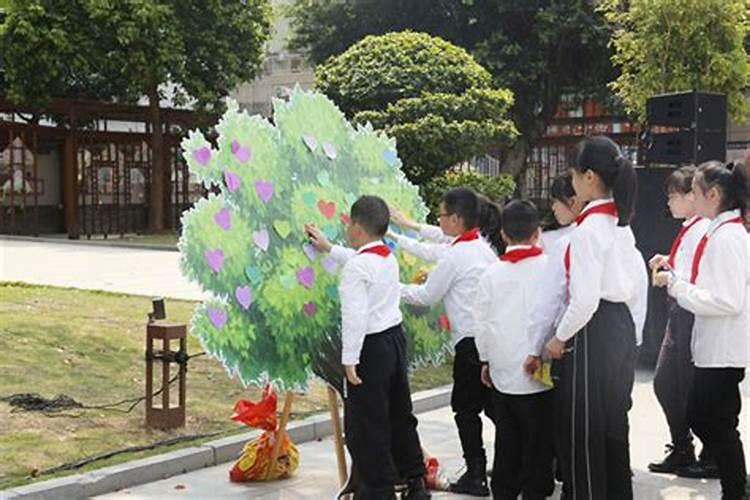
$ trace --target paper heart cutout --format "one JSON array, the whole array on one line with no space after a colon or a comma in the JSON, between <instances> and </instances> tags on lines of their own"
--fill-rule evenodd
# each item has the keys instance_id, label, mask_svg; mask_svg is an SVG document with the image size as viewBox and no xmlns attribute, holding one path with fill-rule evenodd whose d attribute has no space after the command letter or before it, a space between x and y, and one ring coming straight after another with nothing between
<instances>
[{"instance_id":1,"label":"paper heart cutout","mask_svg":"<svg viewBox=\"0 0 750 500\"><path fill-rule=\"evenodd\" d=\"M315 273L312 267L307 266L297 271L296 275L299 283L303 286L308 289L312 288L315 278Z\"/></svg>"},{"instance_id":2,"label":"paper heart cutout","mask_svg":"<svg viewBox=\"0 0 750 500\"><path fill-rule=\"evenodd\" d=\"M332 275L336 275L339 265L335 259L329 255L326 255L321 261L321 265L324 270L328 273Z\"/></svg>"},{"instance_id":3,"label":"paper heart cutout","mask_svg":"<svg viewBox=\"0 0 750 500\"><path fill-rule=\"evenodd\" d=\"M326 171L320 171L317 175L317 179L320 184L324 186L326 186L330 185L331 181L329 173Z\"/></svg>"},{"instance_id":4,"label":"paper heart cutout","mask_svg":"<svg viewBox=\"0 0 750 500\"><path fill-rule=\"evenodd\" d=\"M351 218L350 218L349 214L345 213L341 213L340 215L340 219L342 223L342 224L347 225L351 222Z\"/></svg>"},{"instance_id":5,"label":"paper heart cutout","mask_svg":"<svg viewBox=\"0 0 750 500\"><path fill-rule=\"evenodd\" d=\"M233 154L237 160L243 163L249 161L252 155L250 147L243 146L235 139L231 144L231 150Z\"/></svg>"},{"instance_id":6,"label":"paper heart cutout","mask_svg":"<svg viewBox=\"0 0 750 500\"><path fill-rule=\"evenodd\" d=\"M315 205L317 198L314 192L305 192L302 197L303 202L308 206L311 207Z\"/></svg>"},{"instance_id":7,"label":"paper heart cutout","mask_svg":"<svg viewBox=\"0 0 750 500\"><path fill-rule=\"evenodd\" d=\"M205 166L209 164L211 157L211 151L209 147L205 146L200 148L193 150L192 156L199 165Z\"/></svg>"},{"instance_id":8,"label":"paper heart cutout","mask_svg":"<svg viewBox=\"0 0 750 500\"><path fill-rule=\"evenodd\" d=\"M271 199L274 193L274 185L272 181L258 180L255 183L255 189L258 196L264 203L268 203Z\"/></svg>"},{"instance_id":9,"label":"paper heart cutout","mask_svg":"<svg viewBox=\"0 0 750 500\"><path fill-rule=\"evenodd\" d=\"M322 231L330 241L335 240L338 236L338 229L335 225L329 224L324 226L321 229Z\"/></svg>"},{"instance_id":10,"label":"paper heart cutout","mask_svg":"<svg viewBox=\"0 0 750 500\"><path fill-rule=\"evenodd\" d=\"M311 317L315 315L317 312L317 308L316 304L312 302L307 303L303 305L303 310L305 314Z\"/></svg>"},{"instance_id":11,"label":"paper heart cutout","mask_svg":"<svg viewBox=\"0 0 750 500\"><path fill-rule=\"evenodd\" d=\"M226 323L228 318L228 314L225 310L211 307L208 307L207 314L209 319L215 328L220 329L224 327Z\"/></svg>"},{"instance_id":12,"label":"paper heart cutout","mask_svg":"<svg viewBox=\"0 0 750 500\"><path fill-rule=\"evenodd\" d=\"M283 239L287 238L291 231L291 227L289 222L285 220L276 220L273 224L273 226L278 235Z\"/></svg>"},{"instance_id":13,"label":"paper heart cutout","mask_svg":"<svg viewBox=\"0 0 750 500\"><path fill-rule=\"evenodd\" d=\"M444 314L438 317L438 324L441 329L445 331L449 331L451 330L451 326L450 321L447 315Z\"/></svg>"},{"instance_id":14,"label":"paper heart cutout","mask_svg":"<svg viewBox=\"0 0 750 500\"><path fill-rule=\"evenodd\" d=\"M321 199L317 204L320 211L327 219L331 219L335 215L336 209L336 204L332 201L328 201Z\"/></svg>"},{"instance_id":15,"label":"paper heart cutout","mask_svg":"<svg viewBox=\"0 0 750 500\"><path fill-rule=\"evenodd\" d=\"M223 266L225 257L223 250L219 249L210 249L205 251L204 255L210 268L216 273L220 272Z\"/></svg>"},{"instance_id":16,"label":"paper heart cutout","mask_svg":"<svg viewBox=\"0 0 750 500\"><path fill-rule=\"evenodd\" d=\"M325 143L323 146L323 150L326 156L331 160L335 160L337 156L337 151L335 145L334 145L330 143Z\"/></svg>"},{"instance_id":17,"label":"paper heart cutout","mask_svg":"<svg viewBox=\"0 0 750 500\"><path fill-rule=\"evenodd\" d=\"M336 285L335 285L330 284L325 287L325 293L327 297L331 300L335 300L337 299L339 295L338 293L338 289Z\"/></svg>"},{"instance_id":18,"label":"paper heart cutout","mask_svg":"<svg viewBox=\"0 0 750 500\"><path fill-rule=\"evenodd\" d=\"M245 269L245 274L246 276L252 284L257 284L261 281L262 277L261 271L257 267L253 266L247 266Z\"/></svg>"},{"instance_id":19,"label":"paper heart cutout","mask_svg":"<svg viewBox=\"0 0 750 500\"><path fill-rule=\"evenodd\" d=\"M314 152L317 147L318 143L316 138L314 136L310 135L304 135L303 134L302 139L304 143L311 152Z\"/></svg>"},{"instance_id":20,"label":"paper heart cutout","mask_svg":"<svg viewBox=\"0 0 750 500\"><path fill-rule=\"evenodd\" d=\"M231 219L230 210L226 207L221 209L218 213L215 214L214 219L215 223L221 228L226 231L231 228Z\"/></svg>"},{"instance_id":21,"label":"paper heart cutout","mask_svg":"<svg viewBox=\"0 0 750 500\"><path fill-rule=\"evenodd\" d=\"M395 151L391 149L385 149L382 155L384 160L391 166L395 166L397 164L398 158L396 151Z\"/></svg>"},{"instance_id":22,"label":"paper heart cutout","mask_svg":"<svg viewBox=\"0 0 750 500\"><path fill-rule=\"evenodd\" d=\"M403 259L406 264L411 266L415 265L417 261L416 257L411 254L407 252L402 252L402 257Z\"/></svg>"},{"instance_id":23,"label":"paper heart cutout","mask_svg":"<svg viewBox=\"0 0 750 500\"><path fill-rule=\"evenodd\" d=\"M267 251L269 247L270 243L270 237L269 233L267 229L264 228L253 232L253 240L256 246L263 251Z\"/></svg>"},{"instance_id":24,"label":"paper heart cutout","mask_svg":"<svg viewBox=\"0 0 750 500\"><path fill-rule=\"evenodd\" d=\"M288 273L283 275L280 278L280 282L283 288L288 289L292 289L294 286L295 280L294 276Z\"/></svg>"},{"instance_id":25,"label":"paper heart cutout","mask_svg":"<svg viewBox=\"0 0 750 500\"><path fill-rule=\"evenodd\" d=\"M249 308L253 301L253 296L252 292L250 288L246 286L238 286L235 291L235 296L239 304L246 310Z\"/></svg>"},{"instance_id":26,"label":"paper heart cutout","mask_svg":"<svg viewBox=\"0 0 750 500\"><path fill-rule=\"evenodd\" d=\"M317 249L311 244L306 242L303 246L303 251L308 258L309 260L313 261L318 257L319 253Z\"/></svg>"},{"instance_id":27,"label":"paper heart cutout","mask_svg":"<svg viewBox=\"0 0 750 500\"><path fill-rule=\"evenodd\" d=\"M228 190L232 193L235 192L239 189L241 182L239 175L231 171L227 170L224 173L224 180Z\"/></svg>"}]
</instances>

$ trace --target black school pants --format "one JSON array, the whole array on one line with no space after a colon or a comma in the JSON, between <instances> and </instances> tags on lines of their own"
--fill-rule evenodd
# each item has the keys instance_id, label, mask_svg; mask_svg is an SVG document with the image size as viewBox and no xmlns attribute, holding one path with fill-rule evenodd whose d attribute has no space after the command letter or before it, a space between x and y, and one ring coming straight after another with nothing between
<instances>
[{"instance_id":1,"label":"black school pants","mask_svg":"<svg viewBox=\"0 0 750 500\"><path fill-rule=\"evenodd\" d=\"M568 342L568 350L554 369L560 375L555 389L556 411L558 422L558 455L568 500L633 500L629 448L629 429L628 412L632 405L631 394L633 386L636 354L635 327L630 313L625 303L614 303L602 300L589 323Z\"/></svg>"},{"instance_id":2,"label":"black school pants","mask_svg":"<svg viewBox=\"0 0 750 500\"><path fill-rule=\"evenodd\" d=\"M400 325L381 333L366 335L356 372L363 383L357 386L345 383L345 422L346 444L359 475L368 494L376 495L393 491L393 486L399 481L423 477L425 472L422 451L417 429L417 420L413 413L410 389L407 374L407 342Z\"/></svg>"}]
</instances>

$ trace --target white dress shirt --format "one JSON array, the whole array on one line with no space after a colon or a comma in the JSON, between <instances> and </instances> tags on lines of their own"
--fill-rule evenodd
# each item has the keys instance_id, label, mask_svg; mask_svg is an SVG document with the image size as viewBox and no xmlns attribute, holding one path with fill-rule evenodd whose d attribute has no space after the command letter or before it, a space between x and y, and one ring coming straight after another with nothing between
<instances>
[{"instance_id":1,"label":"white dress shirt","mask_svg":"<svg viewBox=\"0 0 750 500\"><path fill-rule=\"evenodd\" d=\"M424 239L430 241L421 241L411 237L401 234L392 234L400 249L428 262L437 262L444 251L449 248L453 238L446 236L439 227L425 224L420 224L419 235Z\"/></svg>"},{"instance_id":2,"label":"white dress shirt","mask_svg":"<svg viewBox=\"0 0 750 500\"><path fill-rule=\"evenodd\" d=\"M401 323L403 318L400 309L399 278L399 264L391 253L386 257L371 253L360 253L368 248L384 244L381 240L363 246L357 251L336 245L331 249L331 256L341 262L345 262L340 278L339 289L342 319L342 365L358 365L362 347L366 335L382 332Z\"/></svg>"},{"instance_id":3,"label":"white dress shirt","mask_svg":"<svg viewBox=\"0 0 750 500\"><path fill-rule=\"evenodd\" d=\"M530 351L528 331L533 305L543 290L541 287L548 260L547 256L541 255L526 258L515 263L498 260L487 269L479 283L475 306L476 342L481 361L489 363L490 374L494 387L501 393L518 395L542 392L550 389L527 374L522 366ZM506 252L516 249L531 248L528 246L508 246Z\"/></svg>"},{"instance_id":4,"label":"white dress shirt","mask_svg":"<svg viewBox=\"0 0 750 500\"><path fill-rule=\"evenodd\" d=\"M427 281L423 284L401 285L401 298L405 303L421 306L431 306L443 300L447 315L451 325L451 335L454 346L466 337L473 337L476 331L473 313L473 307L479 280L489 265L495 262L497 258L490 246L481 238L452 244L440 255L437 265L429 274Z\"/></svg>"},{"instance_id":5,"label":"white dress shirt","mask_svg":"<svg viewBox=\"0 0 750 500\"><path fill-rule=\"evenodd\" d=\"M558 241L562 239L569 241L569 236L576 224L574 223L567 226L565 226L552 230L544 231L541 236L540 245L546 254L549 255L552 250L557 244Z\"/></svg>"},{"instance_id":6,"label":"white dress shirt","mask_svg":"<svg viewBox=\"0 0 750 500\"><path fill-rule=\"evenodd\" d=\"M683 222L682 226L690 228L684 234L681 242L676 251L674 270L677 276L685 280L689 280L692 267L693 256L696 248L700 240L707 230L710 223L710 220L704 218L696 222L691 227L690 226L698 217L691 217Z\"/></svg>"},{"instance_id":7,"label":"white dress shirt","mask_svg":"<svg viewBox=\"0 0 750 500\"><path fill-rule=\"evenodd\" d=\"M556 329L556 336L559 340L566 341L571 338L589 322L597 310L601 300L617 303L625 303L628 307L635 325L635 337L636 345L641 345L647 310L648 280L645 263L636 245L632 231L629 226L622 227L617 225L617 219L611 215L594 213L584 219L570 234L569 303ZM591 201L583 211L582 215L598 205L612 203L612 199Z\"/></svg>"},{"instance_id":8,"label":"white dress shirt","mask_svg":"<svg viewBox=\"0 0 750 500\"><path fill-rule=\"evenodd\" d=\"M679 305L695 315L691 349L695 366L704 368L719 367L743 367L747 366L750 329L748 321L748 283L750 276L747 234L742 223L724 223L739 216L739 211L728 211L720 214L710 222L707 232L708 240L704 250L695 284L678 276L671 280L668 290L670 295L676 299Z\"/></svg>"}]
</instances>

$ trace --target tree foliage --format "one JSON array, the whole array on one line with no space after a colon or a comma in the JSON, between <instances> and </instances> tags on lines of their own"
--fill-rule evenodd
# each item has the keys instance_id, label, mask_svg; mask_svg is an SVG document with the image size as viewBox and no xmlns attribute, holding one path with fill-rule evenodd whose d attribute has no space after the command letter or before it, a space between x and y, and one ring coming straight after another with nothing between
<instances>
[{"instance_id":1,"label":"tree foliage","mask_svg":"<svg viewBox=\"0 0 750 500\"><path fill-rule=\"evenodd\" d=\"M419 189L430 211L429 220L434 223L438 222L439 205L443 194L447 191L455 187L467 186L480 193L492 201L501 205L515 192L516 185L512 177L508 175L493 176L470 171L451 171L436 177Z\"/></svg>"}]
</instances>

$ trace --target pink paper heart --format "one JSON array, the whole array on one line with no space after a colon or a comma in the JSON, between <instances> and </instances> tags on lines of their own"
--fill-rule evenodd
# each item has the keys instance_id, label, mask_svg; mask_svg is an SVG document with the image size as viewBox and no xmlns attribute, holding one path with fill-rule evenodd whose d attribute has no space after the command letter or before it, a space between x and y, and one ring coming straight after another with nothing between
<instances>
[{"instance_id":1,"label":"pink paper heart","mask_svg":"<svg viewBox=\"0 0 750 500\"><path fill-rule=\"evenodd\" d=\"M249 161L252 155L250 147L243 146L236 140L234 140L231 145L231 150L233 154L237 160L243 163Z\"/></svg>"},{"instance_id":2,"label":"pink paper heart","mask_svg":"<svg viewBox=\"0 0 750 500\"><path fill-rule=\"evenodd\" d=\"M193 157L200 165L205 166L210 162L211 156L211 151L209 147L205 146L200 148L193 150Z\"/></svg>"},{"instance_id":3,"label":"pink paper heart","mask_svg":"<svg viewBox=\"0 0 750 500\"><path fill-rule=\"evenodd\" d=\"M233 193L239 189L241 181L239 175L231 171L227 170L224 173L224 179L228 190Z\"/></svg>"},{"instance_id":4,"label":"pink paper heart","mask_svg":"<svg viewBox=\"0 0 750 500\"><path fill-rule=\"evenodd\" d=\"M264 203L268 203L271 199L274 193L274 185L272 181L259 180L255 182L255 188L256 192L259 197Z\"/></svg>"},{"instance_id":5,"label":"pink paper heart","mask_svg":"<svg viewBox=\"0 0 750 500\"><path fill-rule=\"evenodd\" d=\"M306 288L310 289L313 285L315 277L314 269L308 266L301 269L297 271L297 278L299 283Z\"/></svg>"},{"instance_id":6,"label":"pink paper heart","mask_svg":"<svg viewBox=\"0 0 750 500\"><path fill-rule=\"evenodd\" d=\"M317 307L315 303L311 302L309 302L303 305L303 309L304 313L311 317L315 315L317 311Z\"/></svg>"},{"instance_id":7,"label":"pink paper heart","mask_svg":"<svg viewBox=\"0 0 750 500\"><path fill-rule=\"evenodd\" d=\"M253 238L255 245L263 251L267 251L269 247L270 243L270 236L268 230L262 228L261 230L253 232Z\"/></svg>"},{"instance_id":8,"label":"pink paper heart","mask_svg":"<svg viewBox=\"0 0 750 500\"><path fill-rule=\"evenodd\" d=\"M238 286L235 291L235 296L239 304L246 310L249 308L253 301L253 296L252 292L250 288L246 286Z\"/></svg>"},{"instance_id":9,"label":"pink paper heart","mask_svg":"<svg viewBox=\"0 0 750 500\"><path fill-rule=\"evenodd\" d=\"M326 272L332 275L336 275L338 268L338 264L335 259L328 255L321 260L321 265Z\"/></svg>"},{"instance_id":10,"label":"pink paper heart","mask_svg":"<svg viewBox=\"0 0 750 500\"><path fill-rule=\"evenodd\" d=\"M227 321L228 317L226 310L215 308L209 307L207 313L209 318L211 322L215 328L220 329L224 327Z\"/></svg>"},{"instance_id":11,"label":"pink paper heart","mask_svg":"<svg viewBox=\"0 0 750 500\"><path fill-rule=\"evenodd\" d=\"M214 272L219 273L223 266L224 262L224 254L223 250L219 249L210 249L205 251L205 257L209 266Z\"/></svg>"},{"instance_id":12,"label":"pink paper heart","mask_svg":"<svg viewBox=\"0 0 750 500\"><path fill-rule=\"evenodd\" d=\"M337 156L337 151L335 145L334 145L330 143L325 143L323 146L323 150L326 156L331 160L335 160Z\"/></svg>"},{"instance_id":13,"label":"pink paper heart","mask_svg":"<svg viewBox=\"0 0 750 500\"><path fill-rule=\"evenodd\" d=\"M317 257L319 254L318 250L311 244L306 242L303 246L303 251L308 258L309 260L314 261Z\"/></svg>"},{"instance_id":14,"label":"pink paper heart","mask_svg":"<svg viewBox=\"0 0 750 500\"><path fill-rule=\"evenodd\" d=\"M217 225L226 231L231 228L231 219L230 210L225 207L218 212L214 217L214 220Z\"/></svg>"}]
</instances>

